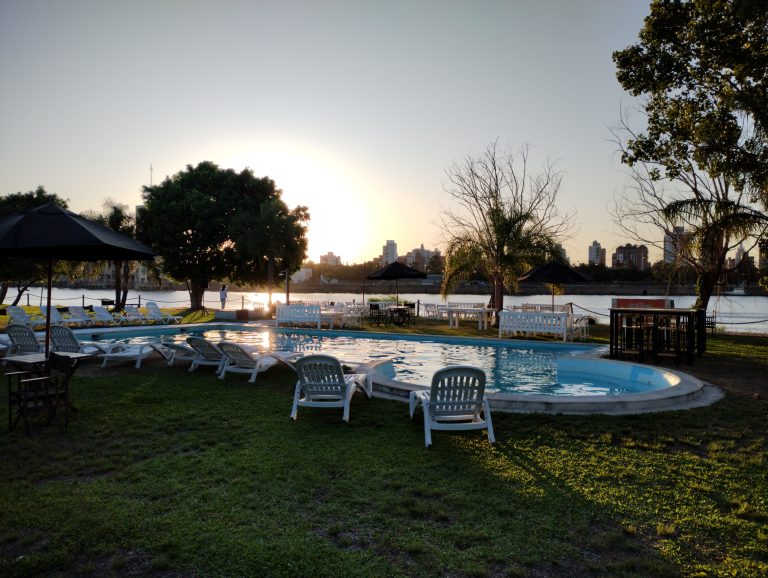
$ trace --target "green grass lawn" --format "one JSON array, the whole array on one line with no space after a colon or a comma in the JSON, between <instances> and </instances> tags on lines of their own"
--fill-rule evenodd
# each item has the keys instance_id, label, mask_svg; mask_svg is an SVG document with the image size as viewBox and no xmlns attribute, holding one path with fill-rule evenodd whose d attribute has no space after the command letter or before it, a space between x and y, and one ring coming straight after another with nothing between
<instances>
[{"instance_id":1,"label":"green grass lawn","mask_svg":"<svg viewBox=\"0 0 768 578\"><path fill-rule=\"evenodd\" d=\"M683 369L722 386L727 396L713 406L687 411L616 417L493 414L498 444L491 446L482 432L435 432L432 449L424 449L421 417L410 422L406 403L355 397L349 425L341 422L341 410L300 409L297 423L289 420L295 375L285 367L273 368L251 386L241 374L219 381L208 367L193 373L155 363L136 371L129 363L105 370L84 365L71 384L78 411L65 435L43 425L28 439L21 428L9 433L4 403L0 420L0 576L763 576L768 574L768 476L766 444L768 417L768 338L716 336L706 357ZM433 334L443 326L422 325Z\"/></svg>"}]
</instances>

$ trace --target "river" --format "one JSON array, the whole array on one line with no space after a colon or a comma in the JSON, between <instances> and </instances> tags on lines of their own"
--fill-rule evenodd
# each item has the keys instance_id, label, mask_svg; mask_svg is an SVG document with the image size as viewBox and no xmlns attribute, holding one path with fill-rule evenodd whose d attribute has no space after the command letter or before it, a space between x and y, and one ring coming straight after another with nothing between
<instances>
[{"instance_id":1,"label":"river","mask_svg":"<svg viewBox=\"0 0 768 578\"><path fill-rule=\"evenodd\" d=\"M768 296L724 295L713 297L707 312L716 314L717 324L730 332L768 334ZM613 295L571 295L555 295L555 304L574 303L574 313L590 315L600 324L608 324L608 315ZM102 299L114 299L114 292L109 290L90 290L54 288L52 294L53 303L60 306L75 305L99 305ZM129 291L128 303L143 303L154 300L162 307L185 307L189 305L189 297L187 291ZM290 293L290 301L301 300L312 301L361 302L363 295L359 293ZM251 308L254 302L267 303L268 293L251 293L230 292L226 309ZM539 295L511 296L507 295L504 301L505 306L518 305L525 303L551 303L552 295ZM400 293L400 299L424 303L445 303L439 295L418 293ZM32 288L31 292L22 297L21 304L36 305L44 304L44 289ZM451 295L447 301L455 303L471 303L487 301L488 297L477 295ZM205 292L204 303L210 309L220 309L218 290ZM695 301L695 296L674 296L674 306L682 308L691 307ZM272 300L285 302L285 294L277 291ZM10 290L5 303L11 303L16 293ZM386 296L366 293L365 299ZM621 295L622 298L633 297Z\"/></svg>"}]
</instances>

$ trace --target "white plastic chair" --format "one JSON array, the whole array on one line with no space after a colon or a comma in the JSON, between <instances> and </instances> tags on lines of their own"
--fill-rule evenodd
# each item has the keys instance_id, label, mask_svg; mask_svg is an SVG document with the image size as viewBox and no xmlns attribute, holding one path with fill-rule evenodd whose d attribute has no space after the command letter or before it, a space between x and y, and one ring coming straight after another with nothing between
<instances>
[{"instance_id":1,"label":"white plastic chair","mask_svg":"<svg viewBox=\"0 0 768 578\"><path fill-rule=\"evenodd\" d=\"M217 346L204 338L195 336L189 336L186 341L196 354L189 369L190 372L195 371L200 365L216 366L216 374L219 374L225 362L225 358Z\"/></svg>"},{"instance_id":2,"label":"white plastic chair","mask_svg":"<svg viewBox=\"0 0 768 578\"><path fill-rule=\"evenodd\" d=\"M7 325L6 332L11 344L6 351L7 356L31 354L34 353L40 353L44 351L43 345L39 343L33 330L28 326L16 323Z\"/></svg>"},{"instance_id":3,"label":"white plastic chair","mask_svg":"<svg viewBox=\"0 0 768 578\"><path fill-rule=\"evenodd\" d=\"M95 322L108 325L122 324L128 321L124 316L116 316L111 313L103 306L93 306L94 318Z\"/></svg>"},{"instance_id":4,"label":"white plastic chair","mask_svg":"<svg viewBox=\"0 0 768 578\"><path fill-rule=\"evenodd\" d=\"M104 368L109 360L131 361L135 360L135 367L139 369L144 359L149 355L154 352L158 353L162 358L167 360L168 354L166 350L158 344L152 343L147 343L135 345L131 345L119 342L115 342L108 345L105 353L102 354L103 360L101 367Z\"/></svg>"},{"instance_id":5,"label":"white plastic chair","mask_svg":"<svg viewBox=\"0 0 768 578\"><path fill-rule=\"evenodd\" d=\"M326 355L310 355L294 361L299 380L296 385L291 415L291 419L296 420L299 406L308 407L343 408L343 421L348 422L349 418L351 399L358 389L362 391L370 398L372 390L372 377L367 374L344 374L340 361L334 357Z\"/></svg>"},{"instance_id":6,"label":"white plastic chair","mask_svg":"<svg viewBox=\"0 0 768 578\"><path fill-rule=\"evenodd\" d=\"M56 325L63 326L68 325L79 326L80 324L77 320L73 319L70 315L64 316L57 308L52 306L50 309L50 321L52 325ZM48 306L42 305L40 307L42 316L45 318L48 310Z\"/></svg>"},{"instance_id":7,"label":"white plastic chair","mask_svg":"<svg viewBox=\"0 0 768 578\"><path fill-rule=\"evenodd\" d=\"M90 317L84 307L80 306L69 306L69 313L72 320L76 321L79 325L84 326L90 326L94 324L94 320Z\"/></svg>"},{"instance_id":8,"label":"white plastic chair","mask_svg":"<svg viewBox=\"0 0 768 578\"><path fill-rule=\"evenodd\" d=\"M169 324L170 323L181 323L182 317L169 314L163 313L155 302L147 302L146 307L147 311L146 318L157 323Z\"/></svg>"},{"instance_id":9,"label":"white plastic chair","mask_svg":"<svg viewBox=\"0 0 768 578\"><path fill-rule=\"evenodd\" d=\"M432 446L431 430L458 430L487 429L489 442L493 444L495 441L489 404L484 394L486 379L485 372L478 368L469 366L449 366L436 372L433 376L430 390L419 390L410 392L409 404L410 416L412 420L416 408L421 405L424 417L424 425L425 447Z\"/></svg>"},{"instance_id":10,"label":"white plastic chair","mask_svg":"<svg viewBox=\"0 0 768 578\"><path fill-rule=\"evenodd\" d=\"M70 328L62 325L51 325L50 330L50 334L51 350L55 352L68 352L77 353L102 354L106 353L106 349L100 345L91 342L81 343Z\"/></svg>"},{"instance_id":11,"label":"white plastic chair","mask_svg":"<svg viewBox=\"0 0 768 578\"><path fill-rule=\"evenodd\" d=\"M124 310L124 316L129 323L145 324L154 321L144 316L136 306L125 305Z\"/></svg>"},{"instance_id":12,"label":"white plastic chair","mask_svg":"<svg viewBox=\"0 0 768 578\"><path fill-rule=\"evenodd\" d=\"M20 306L7 306L6 310L10 317L10 324L14 324L26 326L31 328L43 326L44 327L46 322L44 318L39 315L29 314Z\"/></svg>"},{"instance_id":13,"label":"white plastic chair","mask_svg":"<svg viewBox=\"0 0 768 578\"><path fill-rule=\"evenodd\" d=\"M244 373L249 375L248 383L255 383L258 373L267 369L276 363L276 359L260 353L250 353L238 344L226 341L222 341L216 345L225 357L224 362L219 373L219 379L225 379L227 373Z\"/></svg>"},{"instance_id":14,"label":"white plastic chair","mask_svg":"<svg viewBox=\"0 0 768 578\"><path fill-rule=\"evenodd\" d=\"M168 351L168 366L174 365L176 361L188 361L192 362L198 354L195 350L188 346L181 343L167 341L160 344Z\"/></svg>"}]
</instances>

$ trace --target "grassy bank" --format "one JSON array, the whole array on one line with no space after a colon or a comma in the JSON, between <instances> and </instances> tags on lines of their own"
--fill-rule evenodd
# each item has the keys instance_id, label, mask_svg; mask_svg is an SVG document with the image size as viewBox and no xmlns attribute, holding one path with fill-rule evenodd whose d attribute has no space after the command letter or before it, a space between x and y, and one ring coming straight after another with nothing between
<instances>
[{"instance_id":1,"label":"grassy bank","mask_svg":"<svg viewBox=\"0 0 768 578\"><path fill-rule=\"evenodd\" d=\"M79 410L66 435L43 426L29 439L19 430L0 434L0 574L15 576L127 575L156 576L406 576L761 576L768 573L768 482L766 459L768 338L717 336L710 341L710 352L687 371L723 386L727 397L710 407L687 411L623 417L589 417L493 414L498 443L492 447L481 432L435 433L433 448L425 450L421 420L409 421L405 403L355 397L349 425L342 424L340 411L301 409L297 423L288 419L295 376L284 367L262 374L254 387L236 374L221 382L205 367L190 375L184 368L150 364L138 371L127 365L105 370L85 365L73 381L73 397ZM8 428L4 410L0 428Z\"/></svg>"}]
</instances>

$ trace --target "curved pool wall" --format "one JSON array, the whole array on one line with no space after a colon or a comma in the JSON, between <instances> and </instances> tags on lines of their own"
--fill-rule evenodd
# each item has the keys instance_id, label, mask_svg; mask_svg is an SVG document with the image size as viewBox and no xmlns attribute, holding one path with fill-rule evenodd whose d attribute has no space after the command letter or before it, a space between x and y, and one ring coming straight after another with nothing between
<instances>
[{"instance_id":1,"label":"curved pool wall","mask_svg":"<svg viewBox=\"0 0 768 578\"><path fill-rule=\"evenodd\" d=\"M627 382L634 377L658 387L652 391L606 395L563 396L530 394L487 393L492 410L514 413L581 414L631 414L684 409L710 404L723 396L719 391L707 390L701 380L679 371L614 360L564 358L558 361L558 373L562 367L568 371L605 379L616 379L623 389ZM374 373L374 391L387 398L407 402L411 391L428 389L426 387L394 380L394 367L386 361L360 365L358 371Z\"/></svg>"},{"instance_id":2,"label":"curved pool wall","mask_svg":"<svg viewBox=\"0 0 768 578\"><path fill-rule=\"evenodd\" d=\"M607 354L607 346L583 345L583 353L558 359L558 373L562 370L565 375L588 376L617 381L617 387L624 389L628 383L651 384L655 389L641 393L625 393L609 395L564 396L529 394L491 393L487 395L493 410L518 413L579 414L629 414L673 410L710 404L722 397L722 393L711 387L707 388L701 380L680 371L628 362L603 359L599 356ZM388 359L367 363L361 363L357 370L373 373L374 395L407 402L411 391L425 389L427 387L394 380L394 368ZM521 339L516 341L476 338L469 339L446 336L397 334L397 338L417 341L427 339L455 343L494 344L525 344ZM115 334L147 334L147 326L79 330L75 333L92 338L106 338ZM222 323L205 325L206 330L255 328L269 326L265 323ZM169 334L201 329L200 323L151 329L153 334ZM350 332L322 330L302 330L302 333L325 335L349 335ZM392 338L392 333L354 333L362 336ZM537 346L558 347L559 343L533 342ZM272 328L279 331L289 328Z\"/></svg>"}]
</instances>

